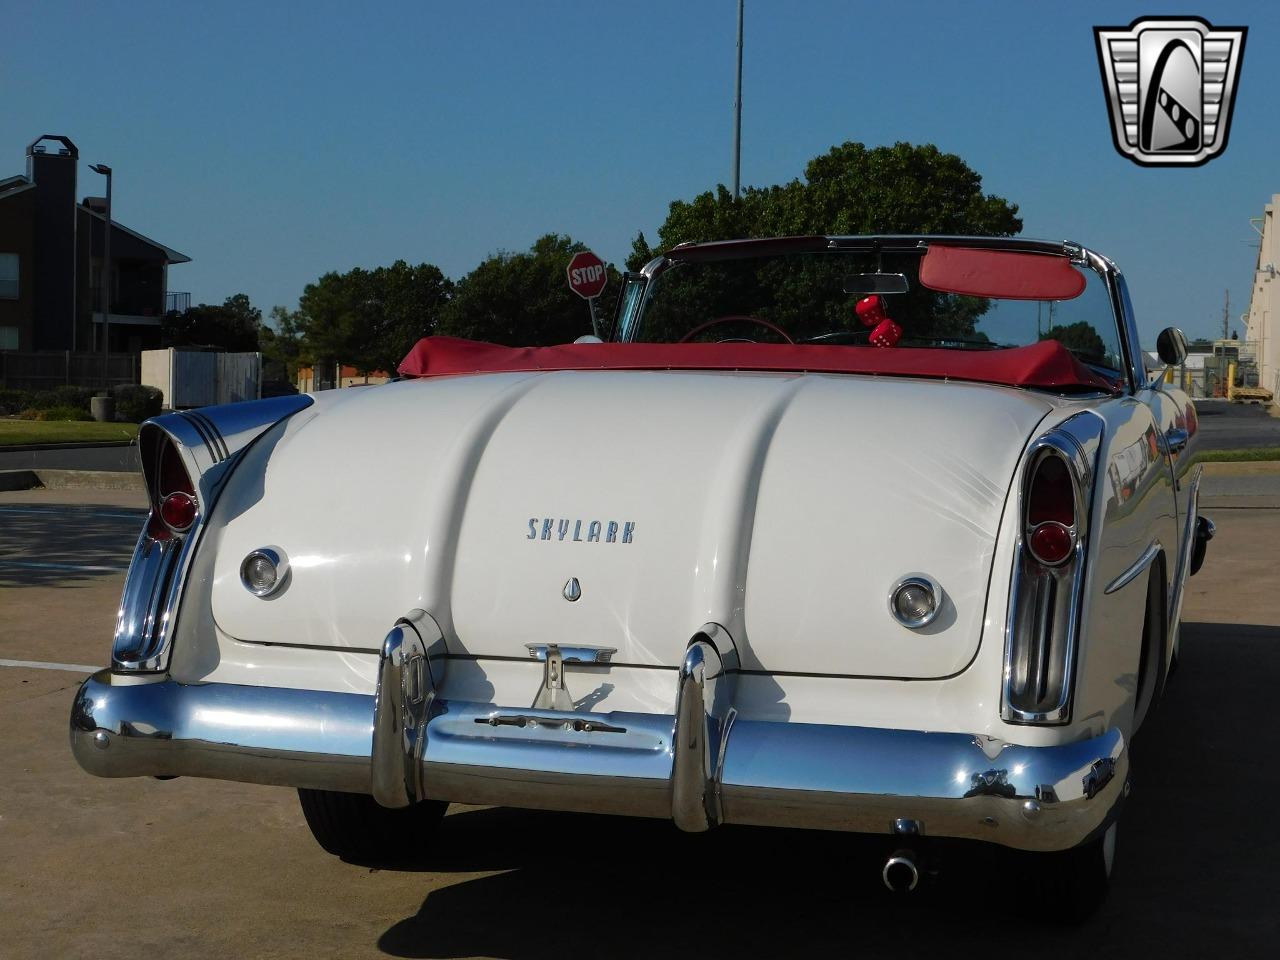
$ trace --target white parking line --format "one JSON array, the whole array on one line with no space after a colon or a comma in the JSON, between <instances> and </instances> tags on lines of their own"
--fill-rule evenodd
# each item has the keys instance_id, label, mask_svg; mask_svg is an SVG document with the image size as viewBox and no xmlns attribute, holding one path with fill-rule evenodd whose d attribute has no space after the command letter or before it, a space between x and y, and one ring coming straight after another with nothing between
<instances>
[{"instance_id":1,"label":"white parking line","mask_svg":"<svg viewBox=\"0 0 1280 960\"><path fill-rule=\"evenodd\" d=\"M9 667L54 670L65 671L88 674L96 673L102 667L84 665L20 660L0 659L0 667Z\"/></svg>"},{"instance_id":2,"label":"white parking line","mask_svg":"<svg viewBox=\"0 0 1280 960\"><path fill-rule=\"evenodd\" d=\"M51 562L13 560L0 557L0 567L23 567L28 568L85 572L123 573L127 571L127 566L109 566L70 564Z\"/></svg>"}]
</instances>

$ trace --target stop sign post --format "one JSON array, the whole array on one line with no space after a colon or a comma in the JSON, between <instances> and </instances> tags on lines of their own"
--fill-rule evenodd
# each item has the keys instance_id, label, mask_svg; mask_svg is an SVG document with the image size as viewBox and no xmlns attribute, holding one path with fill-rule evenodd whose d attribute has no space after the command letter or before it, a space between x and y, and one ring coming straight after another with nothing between
<instances>
[{"instance_id":1,"label":"stop sign post","mask_svg":"<svg viewBox=\"0 0 1280 960\"><path fill-rule=\"evenodd\" d=\"M604 262L595 254L589 250L576 253L569 263L567 269L567 277L570 288L573 292L587 300L591 317L593 333L599 337L599 326L596 310L596 299L603 290L607 282L607 273Z\"/></svg>"}]
</instances>

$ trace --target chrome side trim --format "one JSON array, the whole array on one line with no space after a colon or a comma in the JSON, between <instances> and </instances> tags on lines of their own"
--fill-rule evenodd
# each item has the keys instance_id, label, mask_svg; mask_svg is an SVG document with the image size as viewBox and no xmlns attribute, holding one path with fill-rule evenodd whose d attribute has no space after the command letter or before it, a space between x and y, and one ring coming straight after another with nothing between
<instances>
[{"instance_id":1,"label":"chrome side trim","mask_svg":"<svg viewBox=\"0 0 1280 960\"><path fill-rule=\"evenodd\" d=\"M373 724L371 750L371 793L380 805L392 808L406 807L424 798L421 776L421 761L425 748L428 722L439 685L443 682L445 665L443 636L437 624L425 611L416 610L396 623L383 642L373 706Z\"/></svg>"},{"instance_id":2,"label":"chrome side trim","mask_svg":"<svg viewBox=\"0 0 1280 960\"><path fill-rule=\"evenodd\" d=\"M735 690L738 659L736 649L727 631L717 624L707 624L691 639L679 672L671 779L671 816L678 828L688 832L704 832L723 821L719 792L720 769L735 714L732 704Z\"/></svg>"},{"instance_id":3,"label":"chrome side trim","mask_svg":"<svg viewBox=\"0 0 1280 960\"><path fill-rule=\"evenodd\" d=\"M1144 572L1162 552L1163 547L1159 540L1153 540L1133 564L1106 586L1104 594L1109 595L1118 591L1129 584Z\"/></svg>"},{"instance_id":4,"label":"chrome side trim","mask_svg":"<svg viewBox=\"0 0 1280 960\"><path fill-rule=\"evenodd\" d=\"M149 684L103 670L84 682L73 701L70 720L70 747L82 769L100 777L153 776L192 776L256 783L367 793L370 789L370 749L372 698L363 695L221 684L183 685L171 680Z\"/></svg>"},{"instance_id":5,"label":"chrome side trim","mask_svg":"<svg viewBox=\"0 0 1280 960\"><path fill-rule=\"evenodd\" d=\"M1195 534L1199 512L1198 498L1203 471L1203 464L1197 464L1193 469L1188 492L1188 507L1178 555L1174 584L1174 591L1170 599L1167 622L1171 633L1179 627L1185 587L1195 546Z\"/></svg>"}]
</instances>

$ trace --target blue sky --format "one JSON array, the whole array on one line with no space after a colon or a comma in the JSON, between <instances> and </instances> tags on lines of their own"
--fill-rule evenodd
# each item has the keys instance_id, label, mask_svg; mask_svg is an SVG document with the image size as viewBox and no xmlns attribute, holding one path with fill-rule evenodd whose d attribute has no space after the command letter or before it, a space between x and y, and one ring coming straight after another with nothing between
<instances>
[{"instance_id":1,"label":"blue sky","mask_svg":"<svg viewBox=\"0 0 1280 960\"><path fill-rule=\"evenodd\" d=\"M22 171L25 143L46 132L75 139L84 162L114 166L116 219L195 258L170 272L170 287L211 303L243 290L261 307L294 306L305 284L325 272L394 261L431 262L458 278L491 251L523 249L545 231L567 233L620 262L638 229L652 238L672 199L690 197L730 178L735 0L517 3L67 3L44 0L8 8L0 49L0 177ZM1246 309L1256 252L1250 223L1280 185L1280 3L1212 3L1193 9L1124 3L892 3L747 0L742 178L764 186L798 177L808 159L845 140L931 142L960 155L983 175L985 188L1020 204L1027 236L1078 239L1113 257L1129 277L1145 340L1170 323L1198 336L1220 329L1223 290L1230 287L1233 319ZM1250 29L1228 150L1203 168L1139 169L1111 146L1091 27L1176 12ZM101 179L81 166L80 194L101 193Z\"/></svg>"}]
</instances>

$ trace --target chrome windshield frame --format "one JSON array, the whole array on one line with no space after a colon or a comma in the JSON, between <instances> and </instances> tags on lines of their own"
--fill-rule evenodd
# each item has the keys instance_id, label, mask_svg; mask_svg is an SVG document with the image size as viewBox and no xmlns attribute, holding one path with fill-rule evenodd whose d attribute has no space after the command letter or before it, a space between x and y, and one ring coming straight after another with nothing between
<instances>
[{"instance_id":1,"label":"chrome windshield frame","mask_svg":"<svg viewBox=\"0 0 1280 960\"><path fill-rule=\"evenodd\" d=\"M644 294L626 303L621 298L611 334L619 342L632 342L638 323L653 293L655 280L666 270L685 262L707 262L786 252L874 252L902 253L927 249L930 243L949 243L996 250L1066 256L1074 264L1092 269L1102 277L1110 299L1121 351L1125 392L1132 395L1141 389L1145 381L1145 368L1139 343L1135 318L1123 276L1111 260L1073 241L1053 241L1006 237L978 237L958 235L868 235L864 236L844 236L769 238L680 244L649 262L631 278L643 277L646 286Z\"/></svg>"}]
</instances>

